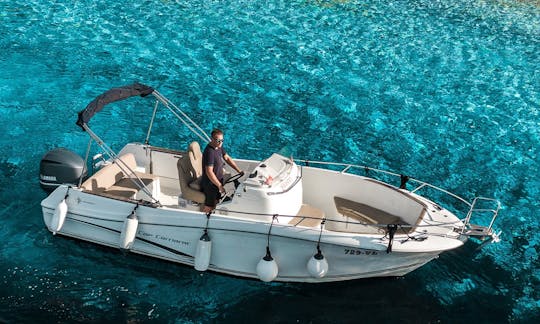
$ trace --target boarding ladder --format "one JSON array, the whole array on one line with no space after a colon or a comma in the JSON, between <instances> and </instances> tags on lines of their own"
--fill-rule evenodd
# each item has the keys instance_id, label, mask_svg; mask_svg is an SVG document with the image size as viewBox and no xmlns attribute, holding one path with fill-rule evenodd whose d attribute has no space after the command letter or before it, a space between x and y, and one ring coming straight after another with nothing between
<instances>
[{"instance_id":1,"label":"boarding ladder","mask_svg":"<svg viewBox=\"0 0 540 324\"><path fill-rule=\"evenodd\" d=\"M500 233L494 233L492 229L494 223L498 215L498 213L501 207L499 201L495 199L482 197L475 197L471 205L466 217L463 223L464 225L461 231L461 234L482 239L493 239L494 241L498 241ZM480 225L471 223L471 219L480 220L487 220L491 215L491 220L488 226Z\"/></svg>"}]
</instances>

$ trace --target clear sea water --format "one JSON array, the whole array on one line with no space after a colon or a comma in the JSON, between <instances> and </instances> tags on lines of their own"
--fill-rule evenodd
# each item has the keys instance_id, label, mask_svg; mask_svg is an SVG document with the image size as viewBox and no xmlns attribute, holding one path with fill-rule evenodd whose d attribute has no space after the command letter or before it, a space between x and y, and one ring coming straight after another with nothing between
<instances>
[{"instance_id":1,"label":"clear sea water","mask_svg":"<svg viewBox=\"0 0 540 324\"><path fill-rule=\"evenodd\" d=\"M0 289L0 322L143 322L194 323L225 322L294 323L429 322L457 323L540 322L540 203L540 5L538 1L483 0L247 1L88 1L0 0ZM299 158L366 164L411 175L450 190L470 200L477 195L499 198L503 205L496 228L503 231L501 243L480 247L472 242L455 251L449 252L405 277L373 279L321 285L266 283L195 271L190 268L51 235L42 222L40 202L45 196L38 184L38 165L43 154L54 147L68 147L83 155L88 137L75 126L76 112L104 90L137 81L152 85L182 108L209 131L215 126L225 128L228 151L235 157L260 159L282 149ZM109 106L90 123L93 129L118 151L126 141L143 141L150 111L135 100ZM152 144L182 148L190 138L188 132L163 115L158 117Z\"/></svg>"}]
</instances>

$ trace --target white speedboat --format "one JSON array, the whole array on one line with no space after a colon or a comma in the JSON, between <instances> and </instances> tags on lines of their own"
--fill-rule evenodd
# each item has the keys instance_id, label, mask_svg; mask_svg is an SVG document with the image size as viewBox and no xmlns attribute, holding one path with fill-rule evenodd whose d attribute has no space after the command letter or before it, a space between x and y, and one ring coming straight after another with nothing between
<instances>
[{"instance_id":1,"label":"white speedboat","mask_svg":"<svg viewBox=\"0 0 540 324\"><path fill-rule=\"evenodd\" d=\"M45 225L52 233L71 237L191 266L200 271L208 270L240 277L255 278L265 281L300 282L326 282L385 276L402 276L437 257L440 253L460 247L471 236L489 240L499 239L492 229L500 204L497 200L478 197L471 202L424 182L393 173L356 165L295 160L275 153L263 161L234 160L246 174L229 175L225 196L210 215L200 211L205 196L196 186L202 171L200 144L210 141L208 135L181 110L153 88L140 84L114 88L99 96L80 112L77 123L91 136L85 159L65 149L57 149L47 153L40 163L40 182L44 188L54 190L41 203ZM88 121L108 103L138 95L154 99L150 126L144 143L128 143L116 154L89 127ZM186 144L186 151L148 145L156 110L161 107L167 109L192 131L196 140ZM418 193L430 188L446 201L447 197L464 206L462 219L454 214L460 208L443 206ZM399 187L361 174L361 172L396 177ZM89 161L91 142L97 143L106 156L98 155ZM97 170L87 177L87 160ZM471 224L473 218L483 225Z\"/></svg>"}]
</instances>

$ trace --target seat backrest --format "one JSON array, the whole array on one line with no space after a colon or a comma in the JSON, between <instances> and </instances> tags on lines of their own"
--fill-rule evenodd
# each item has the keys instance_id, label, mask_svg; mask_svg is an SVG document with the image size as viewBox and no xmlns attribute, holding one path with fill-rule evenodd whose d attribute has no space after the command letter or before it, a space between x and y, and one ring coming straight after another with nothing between
<instances>
[{"instance_id":1,"label":"seat backrest","mask_svg":"<svg viewBox=\"0 0 540 324\"><path fill-rule=\"evenodd\" d=\"M136 162L135 157L132 153L128 153L119 157L125 164L120 166L117 164L120 163L116 161L104 167L97 172L83 183L81 187L85 190L96 191L102 191L107 189L126 176L123 171L128 171L126 167L134 171L136 167Z\"/></svg>"},{"instance_id":2,"label":"seat backrest","mask_svg":"<svg viewBox=\"0 0 540 324\"><path fill-rule=\"evenodd\" d=\"M205 199L204 193L198 190L192 189L189 185L198 179L202 176L202 155L199 144L196 142L192 142L189 146L187 154L178 160L179 180L183 198L197 202L203 203Z\"/></svg>"},{"instance_id":3,"label":"seat backrest","mask_svg":"<svg viewBox=\"0 0 540 324\"><path fill-rule=\"evenodd\" d=\"M194 179L193 177L192 181L202 176L203 172L202 161L202 154L199 143L195 141L189 145L188 152L188 154L192 169Z\"/></svg>"}]
</instances>

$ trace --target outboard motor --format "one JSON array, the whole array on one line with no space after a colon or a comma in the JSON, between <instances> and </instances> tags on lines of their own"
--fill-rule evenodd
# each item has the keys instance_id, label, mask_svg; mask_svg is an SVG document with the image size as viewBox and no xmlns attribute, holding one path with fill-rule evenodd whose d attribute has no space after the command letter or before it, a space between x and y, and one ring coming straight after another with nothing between
<instances>
[{"instance_id":1,"label":"outboard motor","mask_svg":"<svg viewBox=\"0 0 540 324\"><path fill-rule=\"evenodd\" d=\"M40 163L40 184L43 189L48 192L52 191L62 184L69 184L78 185L81 178L86 178L87 172L84 161L79 155L65 148L57 148L46 153L43 157Z\"/></svg>"}]
</instances>

